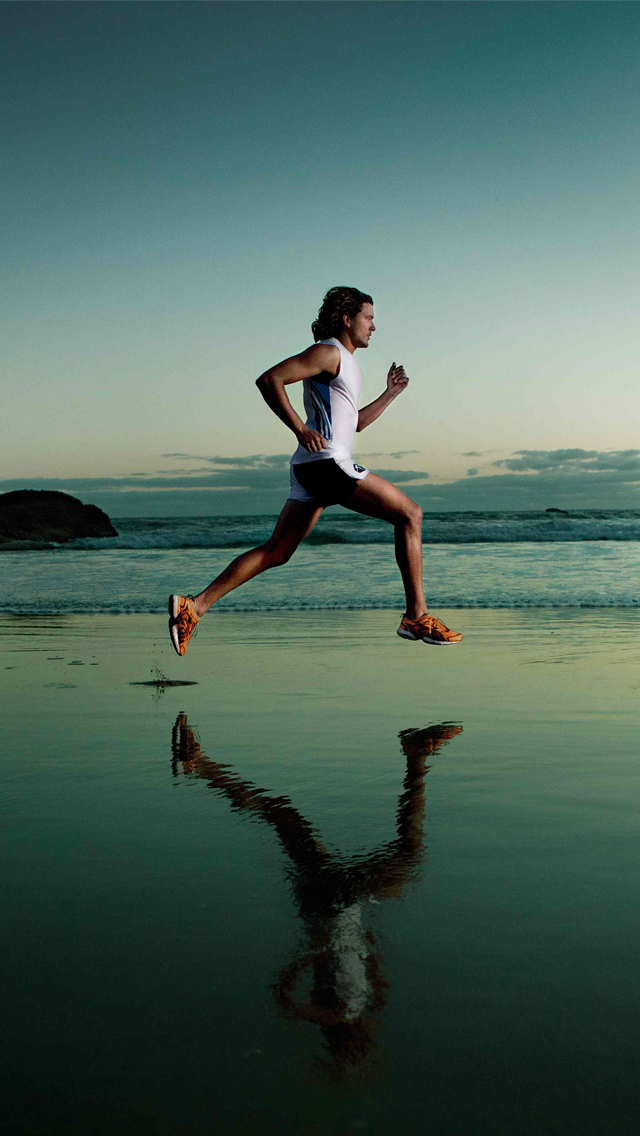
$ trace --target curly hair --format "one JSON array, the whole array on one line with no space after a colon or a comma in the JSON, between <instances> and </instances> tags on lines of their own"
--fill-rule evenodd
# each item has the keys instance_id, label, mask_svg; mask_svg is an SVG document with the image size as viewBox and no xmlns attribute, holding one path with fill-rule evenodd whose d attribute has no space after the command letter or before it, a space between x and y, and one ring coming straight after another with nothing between
<instances>
[{"instance_id":1,"label":"curly hair","mask_svg":"<svg viewBox=\"0 0 640 1136\"><path fill-rule=\"evenodd\" d=\"M336 337L343 327L343 315L356 316L361 309L364 303L374 304L372 297L356 288L344 286L339 286L330 289L325 295L316 320L312 324L312 331L315 342L329 338Z\"/></svg>"}]
</instances>

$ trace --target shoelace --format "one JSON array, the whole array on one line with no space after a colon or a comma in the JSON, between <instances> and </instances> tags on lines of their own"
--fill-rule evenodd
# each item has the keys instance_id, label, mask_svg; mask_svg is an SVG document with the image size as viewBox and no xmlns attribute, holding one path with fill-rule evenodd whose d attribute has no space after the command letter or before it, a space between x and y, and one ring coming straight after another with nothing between
<instances>
[{"instance_id":1,"label":"shoelace","mask_svg":"<svg viewBox=\"0 0 640 1136\"><path fill-rule=\"evenodd\" d=\"M430 619L432 628L445 631L449 630L447 626L437 617L430 616Z\"/></svg>"},{"instance_id":2,"label":"shoelace","mask_svg":"<svg viewBox=\"0 0 640 1136\"><path fill-rule=\"evenodd\" d=\"M448 632L449 630L447 626L437 617L428 613L427 613L414 622L423 626L429 630L437 630L443 632Z\"/></svg>"}]
</instances>

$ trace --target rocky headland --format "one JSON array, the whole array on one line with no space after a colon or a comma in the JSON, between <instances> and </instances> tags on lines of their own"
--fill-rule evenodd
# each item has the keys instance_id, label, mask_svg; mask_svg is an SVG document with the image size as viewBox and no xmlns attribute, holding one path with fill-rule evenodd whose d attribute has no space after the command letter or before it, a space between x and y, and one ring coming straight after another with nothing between
<instances>
[{"instance_id":1,"label":"rocky headland","mask_svg":"<svg viewBox=\"0 0 640 1136\"><path fill-rule=\"evenodd\" d=\"M0 546L18 542L65 543L72 539L110 537L118 535L107 514L95 505L87 505L71 495L57 491L35 490L19 490L0 495Z\"/></svg>"}]
</instances>

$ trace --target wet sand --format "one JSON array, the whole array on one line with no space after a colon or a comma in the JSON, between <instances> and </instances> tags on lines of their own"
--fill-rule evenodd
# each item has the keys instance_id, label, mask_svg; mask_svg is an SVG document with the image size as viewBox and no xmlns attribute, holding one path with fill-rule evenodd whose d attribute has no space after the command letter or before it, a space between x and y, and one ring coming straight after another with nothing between
<instances>
[{"instance_id":1,"label":"wet sand","mask_svg":"<svg viewBox=\"0 0 640 1136\"><path fill-rule=\"evenodd\" d=\"M628 1132L635 1126L636 976L640 689L640 612L565 610L440 612L466 639L458 648L429 648L396 638L396 612L224 613L204 619L185 659L174 656L158 616L4 616L0 622L3 740L3 950L6 980L4 1072L10 1132L101 1133L353 1133L399 1134Z\"/></svg>"}]
</instances>

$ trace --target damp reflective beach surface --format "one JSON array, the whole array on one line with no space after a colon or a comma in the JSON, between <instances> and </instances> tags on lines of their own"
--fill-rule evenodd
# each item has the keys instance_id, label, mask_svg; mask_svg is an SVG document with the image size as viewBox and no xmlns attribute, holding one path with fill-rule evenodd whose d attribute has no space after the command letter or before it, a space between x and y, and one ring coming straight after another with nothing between
<instances>
[{"instance_id":1,"label":"damp reflective beach surface","mask_svg":"<svg viewBox=\"0 0 640 1136\"><path fill-rule=\"evenodd\" d=\"M1 625L3 856L3 1039L4 1123L10 1133L312 1134L372 1133L392 1136L632 1132L637 1117L638 942L640 612L476 611L441 613L466 635L461 648L431 649L399 641L393 612L233 613L204 620L184 661L170 655L158 617L3 617Z\"/></svg>"}]
</instances>

